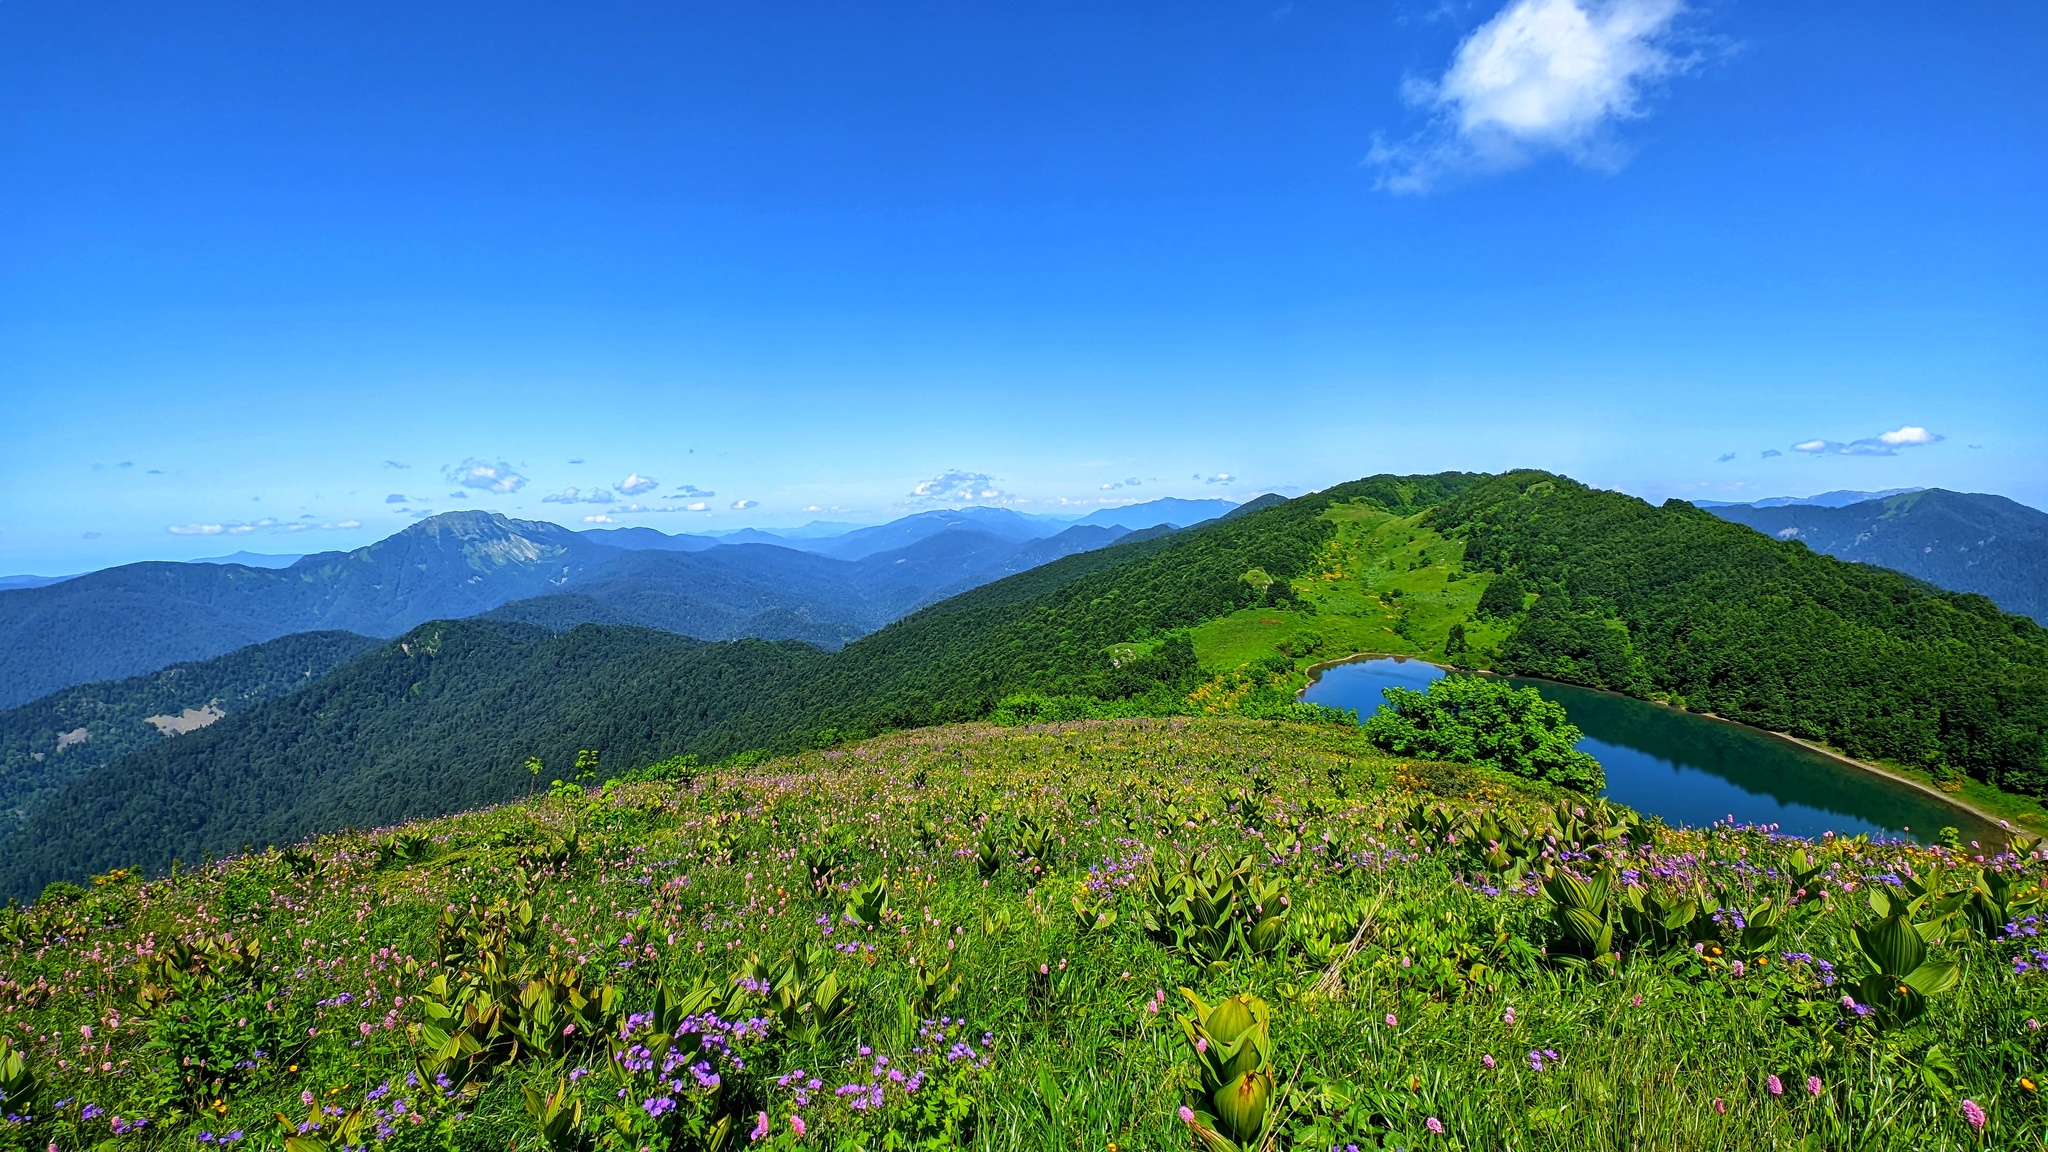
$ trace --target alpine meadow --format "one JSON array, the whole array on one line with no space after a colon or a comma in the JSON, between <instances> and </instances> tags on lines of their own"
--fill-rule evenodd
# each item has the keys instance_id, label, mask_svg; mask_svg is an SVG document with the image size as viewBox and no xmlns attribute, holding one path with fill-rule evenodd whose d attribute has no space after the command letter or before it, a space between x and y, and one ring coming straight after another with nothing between
<instances>
[{"instance_id":1,"label":"alpine meadow","mask_svg":"<svg viewBox=\"0 0 2048 1152\"><path fill-rule=\"evenodd\" d=\"M1334 653L1393 652L1613 689L1784 729L1937 781L1960 773L2022 805L2039 789L2048 645L2034 622L1888 572L1829 559L1674 502L1658 508L1544 473L1373 478L1034 569L928 608L832 654L788 642L704 643L625 627L431 624L283 695L89 769L6 843L9 884L40 897L7 915L11 1130L30 1143L296 1141L310 1147L959 1147L1325 1147L1968 1146L1976 1130L1953 1102L1966 1097L2016 1130L2042 1131L2032 1089L2043 952L2029 951L2044 864L2033 833L1999 844L1784 838L1766 824L1678 829L1596 799L1601 775L1557 705L1484 676L1454 676L1371 719L1297 702L1305 669Z\"/></svg>"},{"instance_id":2,"label":"alpine meadow","mask_svg":"<svg viewBox=\"0 0 2048 1152\"><path fill-rule=\"evenodd\" d=\"M2048 1152L2048 4L1743 5L1700 0L1219 0L1213 3L284 4L0 2L0 1152Z\"/></svg>"}]
</instances>

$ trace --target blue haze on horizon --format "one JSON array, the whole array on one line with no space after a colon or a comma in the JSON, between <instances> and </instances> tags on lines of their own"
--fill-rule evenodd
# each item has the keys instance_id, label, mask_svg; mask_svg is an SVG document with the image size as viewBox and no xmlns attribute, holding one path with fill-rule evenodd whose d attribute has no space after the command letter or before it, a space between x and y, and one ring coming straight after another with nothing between
<instances>
[{"instance_id":1,"label":"blue haze on horizon","mask_svg":"<svg viewBox=\"0 0 2048 1152\"><path fill-rule=\"evenodd\" d=\"M2048 6L1553 0L1338 5L1321 0L1171 4L264 5L16 2L0 10L0 572L65 573L141 559L358 547L432 511L480 507L572 525L647 524L670 532L880 519L963 500L1075 515L1105 502L1302 492L1371 473L1544 467L1647 497L1740 498L1935 485L2048 503Z\"/></svg>"}]
</instances>

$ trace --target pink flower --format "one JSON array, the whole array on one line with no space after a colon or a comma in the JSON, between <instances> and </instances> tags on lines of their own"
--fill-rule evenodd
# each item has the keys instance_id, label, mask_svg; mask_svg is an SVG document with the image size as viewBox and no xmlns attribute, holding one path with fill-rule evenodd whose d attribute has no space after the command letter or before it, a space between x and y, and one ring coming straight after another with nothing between
<instances>
[{"instance_id":1,"label":"pink flower","mask_svg":"<svg viewBox=\"0 0 2048 1152\"><path fill-rule=\"evenodd\" d=\"M1484 1054L1481 1058L1481 1062L1483 1067L1488 1070L1493 1070L1496 1066L1496 1060L1489 1054Z\"/></svg>"},{"instance_id":2,"label":"pink flower","mask_svg":"<svg viewBox=\"0 0 2048 1152\"><path fill-rule=\"evenodd\" d=\"M1718 1114L1725 1114L1727 1111L1727 1105L1725 1099L1717 1097L1713 1099L1712 1104L1713 1111Z\"/></svg>"},{"instance_id":3,"label":"pink flower","mask_svg":"<svg viewBox=\"0 0 2048 1152\"><path fill-rule=\"evenodd\" d=\"M797 1115L792 1115L790 1118L791 1127L794 1135L800 1138L806 1134L807 1127L802 1117Z\"/></svg>"},{"instance_id":4,"label":"pink flower","mask_svg":"<svg viewBox=\"0 0 2048 1152\"><path fill-rule=\"evenodd\" d=\"M1512 1025L1516 1022L1516 1010L1511 1006L1504 1011L1502 1018L1503 1024Z\"/></svg>"},{"instance_id":5,"label":"pink flower","mask_svg":"<svg viewBox=\"0 0 2048 1152\"><path fill-rule=\"evenodd\" d=\"M1198 1037L1196 1041L1196 1049L1198 1054L1206 1053L1208 1046L1207 1042L1205 1038Z\"/></svg>"},{"instance_id":6,"label":"pink flower","mask_svg":"<svg viewBox=\"0 0 2048 1152\"><path fill-rule=\"evenodd\" d=\"M1986 1126L1987 1116L1981 1107L1971 1099L1964 1099L1961 1103L1960 1107L1963 1118L1975 1129L1981 1130Z\"/></svg>"},{"instance_id":7,"label":"pink flower","mask_svg":"<svg viewBox=\"0 0 2048 1152\"><path fill-rule=\"evenodd\" d=\"M1806 1086L1807 1090L1811 1096L1817 1097L1821 1095L1823 1090L1823 1084L1819 1077L1810 1075L1806 1081Z\"/></svg>"},{"instance_id":8,"label":"pink flower","mask_svg":"<svg viewBox=\"0 0 2048 1152\"><path fill-rule=\"evenodd\" d=\"M1190 1107L1184 1105L1180 1107L1178 1114L1180 1118L1184 1123L1192 1125L1195 1121L1195 1115Z\"/></svg>"},{"instance_id":9,"label":"pink flower","mask_svg":"<svg viewBox=\"0 0 2048 1152\"><path fill-rule=\"evenodd\" d=\"M1771 1095L1776 1096L1782 1096L1783 1092L1783 1086L1781 1080L1776 1074L1767 1076L1767 1088Z\"/></svg>"},{"instance_id":10,"label":"pink flower","mask_svg":"<svg viewBox=\"0 0 2048 1152\"><path fill-rule=\"evenodd\" d=\"M1398 1020L1395 1014L1389 1013L1384 1018L1387 1026L1391 1028L1398 1028Z\"/></svg>"},{"instance_id":11,"label":"pink flower","mask_svg":"<svg viewBox=\"0 0 2048 1152\"><path fill-rule=\"evenodd\" d=\"M766 1111L757 1113L757 1121L750 1135L750 1140L758 1141L768 1136L770 1132L770 1122Z\"/></svg>"},{"instance_id":12,"label":"pink flower","mask_svg":"<svg viewBox=\"0 0 2048 1152\"><path fill-rule=\"evenodd\" d=\"M1426 1126L1432 1134L1441 1135L1444 1133L1444 1127L1440 1120L1433 1116L1429 1116L1426 1121Z\"/></svg>"}]
</instances>

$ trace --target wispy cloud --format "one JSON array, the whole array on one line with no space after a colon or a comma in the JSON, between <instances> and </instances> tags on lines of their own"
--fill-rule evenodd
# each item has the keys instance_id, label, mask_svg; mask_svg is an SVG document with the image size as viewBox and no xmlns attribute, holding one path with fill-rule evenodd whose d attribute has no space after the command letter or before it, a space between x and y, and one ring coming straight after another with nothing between
<instances>
[{"instance_id":1,"label":"wispy cloud","mask_svg":"<svg viewBox=\"0 0 2048 1152\"><path fill-rule=\"evenodd\" d=\"M1717 457L1716 463L1726 463L1735 460L1738 454L1733 452L1728 452Z\"/></svg>"},{"instance_id":2,"label":"wispy cloud","mask_svg":"<svg viewBox=\"0 0 2048 1152\"><path fill-rule=\"evenodd\" d=\"M503 461L493 462L473 457L444 469L444 477L459 488L503 494L518 491L528 480Z\"/></svg>"},{"instance_id":3,"label":"wispy cloud","mask_svg":"<svg viewBox=\"0 0 2048 1152\"><path fill-rule=\"evenodd\" d=\"M1759 454L1763 458L1772 458L1782 456L1782 452L1774 448L1764 450Z\"/></svg>"},{"instance_id":4,"label":"wispy cloud","mask_svg":"<svg viewBox=\"0 0 2048 1152\"><path fill-rule=\"evenodd\" d=\"M318 523L300 521L280 521L274 518L267 517L251 522L233 520L214 523L190 523L167 526L167 531L173 535L190 536L248 535L259 532L288 534L314 530L350 530L362 527L360 520L351 519Z\"/></svg>"},{"instance_id":5,"label":"wispy cloud","mask_svg":"<svg viewBox=\"0 0 2048 1152\"><path fill-rule=\"evenodd\" d=\"M1611 124L1645 115L1644 90L1656 80L1684 71L1695 59L1671 51L1672 27L1684 8L1680 0L1513 0L1460 43L1448 68L1438 80L1411 78L1403 85L1406 100L1429 114L1428 125L1406 140L1392 143L1377 138L1368 161L1379 170L1378 187L1394 193L1424 194L1448 182L1512 170L1554 152L1588 167L1615 170L1628 154L1612 135Z\"/></svg>"},{"instance_id":6,"label":"wispy cloud","mask_svg":"<svg viewBox=\"0 0 2048 1152\"><path fill-rule=\"evenodd\" d=\"M1904 449L1929 445L1942 441L1944 437L1920 426L1904 425L1899 428L1847 442L1839 442L1818 438L1792 444L1792 450L1811 455L1896 456Z\"/></svg>"},{"instance_id":7,"label":"wispy cloud","mask_svg":"<svg viewBox=\"0 0 2048 1152\"><path fill-rule=\"evenodd\" d=\"M542 503L574 504L579 503L610 504L615 498L612 492L605 488L582 489L571 487L561 492L549 494L542 497Z\"/></svg>"},{"instance_id":8,"label":"wispy cloud","mask_svg":"<svg viewBox=\"0 0 2048 1152\"><path fill-rule=\"evenodd\" d=\"M1006 500L1006 494L998 488L991 475L984 473L950 470L917 484L909 495L910 500L927 503L971 503Z\"/></svg>"},{"instance_id":9,"label":"wispy cloud","mask_svg":"<svg viewBox=\"0 0 2048 1152\"><path fill-rule=\"evenodd\" d=\"M1229 485L1238 481L1239 477L1226 472L1221 472L1211 475L1194 474L1192 478L1197 481L1207 484L1216 485Z\"/></svg>"},{"instance_id":10,"label":"wispy cloud","mask_svg":"<svg viewBox=\"0 0 2048 1152\"><path fill-rule=\"evenodd\" d=\"M385 467L391 469L406 469L411 466L408 464L388 459L383 462Z\"/></svg>"},{"instance_id":11,"label":"wispy cloud","mask_svg":"<svg viewBox=\"0 0 2048 1152\"><path fill-rule=\"evenodd\" d=\"M1141 486L1142 482L1139 478L1133 477L1120 481L1102 484L1099 488L1104 491L1110 491L1119 490L1126 487L1134 487Z\"/></svg>"},{"instance_id":12,"label":"wispy cloud","mask_svg":"<svg viewBox=\"0 0 2048 1152\"><path fill-rule=\"evenodd\" d=\"M653 478L645 477L634 471L614 486L620 494L631 496L639 495L653 490L658 487L659 482Z\"/></svg>"},{"instance_id":13,"label":"wispy cloud","mask_svg":"<svg viewBox=\"0 0 2048 1152\"><path fill-rule=\"evenodd\" d=\"M715 491L699 488L694 485L685 483L677 485L674 490L675 495L694 498L710 498L718 495Z\"/></svg>"},{"instance_id":14,"label":"wispy cloud","mask_svg":"<svg viewBox=\"0 0 2048 1152\"><path fill-rule=\"evenodd\" d=\"M397 493L387 495L383 501L388 504L405 504L410 499L406 495Z\"/></svg>"},{"instance_id":15,"label":"wispy cloud","mask_svg":"<svg viewBox=\"0 0 2048 1152\"><path fill-rule=\"evenodd\" d=\"M736 499L730 506L731 509L737 511L743 511L753 507L758 506L758 501L746 499Z\"/></svg>"}]
</instances>

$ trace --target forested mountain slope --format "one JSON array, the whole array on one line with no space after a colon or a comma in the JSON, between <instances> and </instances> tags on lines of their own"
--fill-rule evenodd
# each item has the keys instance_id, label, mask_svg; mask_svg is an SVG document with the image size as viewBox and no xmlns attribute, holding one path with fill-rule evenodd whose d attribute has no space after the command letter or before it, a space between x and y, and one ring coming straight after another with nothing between
<instances>
[{"instance_id":1,"label":"forested mountain slope","mask_svg":"<svg viewBox=\"0 0 2048 1152\"><path fill-rule=\"evenodd\" d=\"M340 665L379 646L378 640L343 632L299 633L202 661L180 664L126 680L78 685L0 713L0 839L12 832L25 813L76 779L128 753L162 744L305 686Z\"/></svg>"},{"instance_id":2,"label":"forested mountain slope","mask_svg":"<svg viewBox=\"0 0 2048 1152\"><path fill-rule=\"evenodd\" d=\"M2048 633L2026 617L2006 614L1981 595L1936 592L1906 575L1822 556L1797 543L1774 540L1675 500L1658 509L1617 493L1593 491L1563 478L1520 472L1477 485L1434 515L1467 542L1466 563L1517 573L1538 598L1498 654L1501 668L1638 694L1662 693L1693 708L1835 744L1852 755L1961 770L2001 787L2036 795L2048 792Z\"/></svg>"},{"instance_id":3,"label":"forested mountain slope","mask_svg":"<svg viewBox=\"0 0 2048 1152\"><path fill-rule=\"evenodd\" d=\"M2048 514L2000 496L1928 488L1838 507L1806 506L1725 505L1712 508L1713 513L1780 539L1797 540L1829 556L1894 569L1952 591L1982 593L2007 610L2048 624Z\"/></svg>"},{"instance_id":4,"label":"forested mountain slope","mask_svg":"<svg viewBox=\"0 0 2048 1152\"><path fill-rule=\"evenodd\" d=\"M1832 743L1855 754L1968 773L2014 791L2048 793L2048 634L1980 597L1939 592L1898 573L1834 560L1672 501L1661 508L1544 473L1371 478L1205 525L1070 557L939 602L831 654L789 643L696 644L633 630L587 626L559 636L497 624L433 625L297 694L118 763L72 790L102 832L47 825L0 847L0 876L15 890L54 875L284 838L312 828L446 811L517 792L524 755L541 754L554 774L578 748L600 749L608 772L684 752L714 760L752 749L787 750L897 728L983 717L1016 692L1121 702L1140 711L1230 710L1249 687L1281 688L1309 662L1350 651L1409 652L1660 698Z\"/></svg>"},{"instance_id":5,"label":"forested mountain slope","mask_svg":"<svg viewBox=\"0 0 2048 1152\"><path fill-rule=\"evenodd\" d=\"M527 625L468 620L428 624L290 695L94 769L72 783L59 804L44 804L0 848L0 891L29 894L55 878L120 860L156 869L253 844L287 843L315 831L461 810L502 800L572 774L579 749L602 749L609 767L675 753L691 736L710 730L771 732L772 695L751 690L827 657L810 646L746 641L713 645L652 630L586 627L559 634ZM529 755L541 756L549 773L536 779L522 766Z\"/></svg>"}]
</instances>

